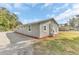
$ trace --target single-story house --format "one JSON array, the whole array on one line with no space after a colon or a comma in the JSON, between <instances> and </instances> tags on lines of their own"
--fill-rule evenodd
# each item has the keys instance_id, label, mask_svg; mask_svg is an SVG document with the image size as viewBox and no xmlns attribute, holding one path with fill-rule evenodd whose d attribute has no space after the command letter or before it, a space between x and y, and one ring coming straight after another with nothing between
<instances>
[{"instance_id":1,"label":"single-story house","mask_svg":"<svg viewBox=\"0 0 79 59\"><path fill-rule=\"evenodd\" d=\"M17 28L16 32L19 33L29 36L37 38L42 38L48 36L52 36L56 34L58 34L59 30L59 26L57 22L52 18L49 19L40 21L27 24L26 24L22 26L18 29Z\"/></svg>"}]
</instances>

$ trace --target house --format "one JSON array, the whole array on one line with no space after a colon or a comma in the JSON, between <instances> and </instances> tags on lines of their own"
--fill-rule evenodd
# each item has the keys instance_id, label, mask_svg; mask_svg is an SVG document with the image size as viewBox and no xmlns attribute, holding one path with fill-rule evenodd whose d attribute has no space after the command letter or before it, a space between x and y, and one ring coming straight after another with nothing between
<instances>
[{"instance_id":1,"label":"house","mask_svg":"<svg viewBox=\"0 0 79 59\"><path fill-rule=\"evenodd\" d=\"M66 24L59 24L59 31L70 31L71 27L67 24L69 23L64 23Z\"/></svg>"},{"instance_id":2,"label":"house","mask_svg":"<svg viewBox=\"0 0 79 59\"><path fill-rule=\"evenodd\" d=\"M17 30L15 31L18 33L19 33L29 36L37 38L42 38L48 36L52 36L58 34L59 31L58 24L52 17L51 19L49 19L41 21L31 23L27 24L26 24L22 26Z\"/></svg>"},{"instance_id":3,"label":"house","mask_svg":"<svg viewBox=\"0 0 79 59\"><path fill-rule=\"evenodd\" d=\"M76 31L79 31L79 23L78 25L74 27L75 32Z\"/></svg>"}]
</instances>

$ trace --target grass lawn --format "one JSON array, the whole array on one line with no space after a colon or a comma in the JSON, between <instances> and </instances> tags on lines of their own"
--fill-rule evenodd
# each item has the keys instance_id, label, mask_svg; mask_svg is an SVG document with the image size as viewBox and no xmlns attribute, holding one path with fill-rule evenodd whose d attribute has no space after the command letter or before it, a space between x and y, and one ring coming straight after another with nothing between
<instances>
[{"instance_id":1,"label":"grass lawn","mask_svg":"<svg viewBox=\"0 0 79 59\"><path fill-rule=\"evenodd\" d=\"M78 55L79 53L79 32L61 32L55 37L50 37L43 39L42 39L37 43L36 43L33 45L34 49L34 54L38 54L41 55L39 54L45 55L45 54L49 55L47 54L52 55Z\"/></svg>"}]
</instances>

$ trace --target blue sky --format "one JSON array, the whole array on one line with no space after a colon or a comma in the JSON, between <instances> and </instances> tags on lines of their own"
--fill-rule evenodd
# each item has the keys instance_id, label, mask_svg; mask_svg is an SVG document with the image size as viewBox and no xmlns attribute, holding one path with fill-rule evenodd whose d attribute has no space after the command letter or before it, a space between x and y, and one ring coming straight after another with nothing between
<instances>
[{"instance_id":1,"label":"blue sky","mask_svg":"<svg viewBox=\"0 0 79 59\"><path fill-rule=\"evenodd\" d=\"M18 16L20 21L25 24L28 23L37 21L44 20L49 18L53 18L60 24L65 23L74 15L79 14L79 4L75 3L34 3L36 4L32 3L0 3L0 7L4 7L8 9L9 11L14 13Z\"/></svg>"}]
</instances>

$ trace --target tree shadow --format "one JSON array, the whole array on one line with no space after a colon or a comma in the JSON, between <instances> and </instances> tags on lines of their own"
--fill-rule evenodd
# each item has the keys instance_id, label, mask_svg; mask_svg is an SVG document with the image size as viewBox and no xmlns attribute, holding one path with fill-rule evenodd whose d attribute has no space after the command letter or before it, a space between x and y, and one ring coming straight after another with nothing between
<instances>
[{"instance_id":1,"label":"tree shadow","mask_svg":"<svg viewBox=\"0 0 79 59\"><path fill-rule=\"evenodd\" d=\"M10 42L10 44L9 44L5 47L1 49L0 50L0 55L6 55L7 54L8 55L17 54L21 55L19 54L23 55L21 54L32 54L32 42L33 38L22 35L14 32L9 32L7 33L6 34L6 35Z\"/></svg>"},{"instance_id":2,"label":"tree shadow","mask_svg":"<svg viewBox=\"0 0 79 59\"><path fill-rule=\"evenodd\" d=\"M19 34L14 32L9 32L11 33L6 33L7 38L9 39L11 44L17 44L18 42L25 41L32 39L32 38Z\"/></svg>"}]
</instances>

